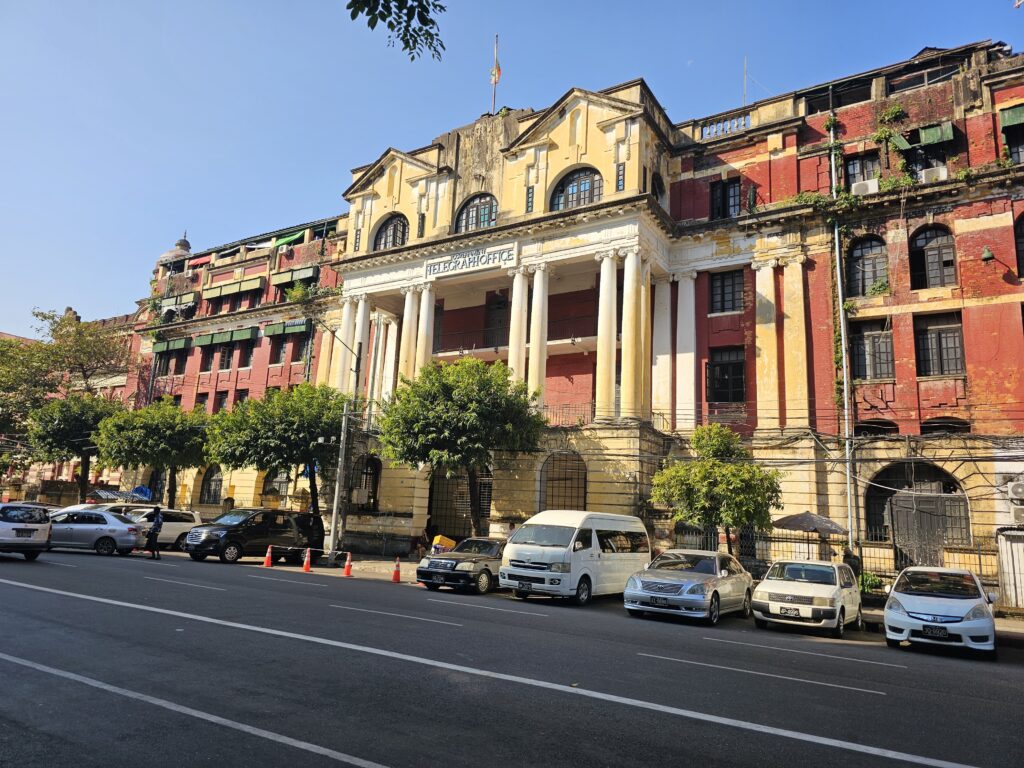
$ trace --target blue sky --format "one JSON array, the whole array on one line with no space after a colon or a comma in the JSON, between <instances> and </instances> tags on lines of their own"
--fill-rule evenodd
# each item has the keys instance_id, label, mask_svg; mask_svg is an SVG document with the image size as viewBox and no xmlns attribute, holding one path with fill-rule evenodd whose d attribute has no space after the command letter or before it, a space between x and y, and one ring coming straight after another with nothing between
<instances>
[{"instance_id":1,"label":"blue sky","mask_svg":"<svg viewBox=\"0 0 1024 768\"><path fill-rule=\"evenodd\" d=\"M187 229L195 250L342 211L351 168L370 162L387 147L415 148L489 110L493 34L501 34L499 106L544 108L572 86L598 89L642 75L675 121L737 107L742 103L742 57L749 57L750 101L902 60L926 46L949 47L990 37L1024 49L1024 9L1013 11L1012 0L857 1L735 0L729 3L599 0L450 0L440 28L448 49L442 62L409 60L399 49L387 47L385 31L349 21L344 0L94 0L77 2L0 0L0 88L6 107L0 126L0 290L0 331L32 335L31 309L74 306L86 319L126 313L146 294L155 259Z\"/></svg>"}]
</instances>

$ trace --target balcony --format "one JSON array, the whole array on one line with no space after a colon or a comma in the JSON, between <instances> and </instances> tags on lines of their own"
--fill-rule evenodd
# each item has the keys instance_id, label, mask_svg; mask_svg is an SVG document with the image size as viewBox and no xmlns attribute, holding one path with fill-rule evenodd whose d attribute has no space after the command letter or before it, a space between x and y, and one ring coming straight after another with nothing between
<instances>
[{"instance_id":1,"label":"balcony","mask_svg":"<svg viewBox=\"0 0 1024 768\"><path fill-rule=\"evenodd\" d=\"M442 324L441 332L435 334L432 353L437 356L446 357L468 354L485 359L502 359L506 357L509 340L509 327L504 325L461 331L445 331ZM549 320L547 350L549 355L577 352L592 352L596 350L596 335L597 317L593 315ZM528 329L526 342L530 341Z\"/></svg>"}]
</instances>

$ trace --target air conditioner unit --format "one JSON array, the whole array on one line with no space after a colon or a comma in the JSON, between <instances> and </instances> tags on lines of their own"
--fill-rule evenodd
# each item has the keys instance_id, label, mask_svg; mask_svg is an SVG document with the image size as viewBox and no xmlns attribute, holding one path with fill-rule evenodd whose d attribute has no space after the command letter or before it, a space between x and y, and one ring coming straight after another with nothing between
<instances>
[{"instance_id":1,"label":"air conditioner unit","mask_svg":"<svg viewBox=\"0 0 1024 768\"><path fill-rule=\"evenodd\" d=\"M354 488L351 492L351 502L354 504L364 504L368 503L369 497L369 489L363 488Z\"/></svg>"},{"instance_id":2,"label":"air conditioner unit","mask_svg":"<svg viewBox=\"0 0 1024 768\"><path fill-rule=\"evenodd\" d=\"M943 181L947 180L948 176L948 169L945 166L920 170L919 181L922 183L929 183Z\"/></svg>"},{"instance_id":3,"label":"air conditioner unit","mask_svg":"<svg viewBox=\"0 0 1024 768\"><path fill-rule=\"evenodd\" d=\"M1018 505L1024 506L1024 481L1020 480L1008 483L1007 490L1010 499Z\"/></svg>"},{"instance_id":4,"label":"air conditioner unit","mask_svg":"<svg viewBox=\"0 0 1024 768\"><path fill-rule=\"evenodd\" d=\"M874 194L878 192L879 185L878 178L857 182L851 185L851 194L860 196L863 195Z\"/></svg>"},{"instance_id":5,"label":"air conditioner unit","mask_svg":"<svg viewBox=\"0 0 1024 768\"><path fill-rule=\"evenodd\" d=\"M289 255L292 249L290 245L286 245L278 247L278 255L281 256Z\"/></svg>"}]
</instances>

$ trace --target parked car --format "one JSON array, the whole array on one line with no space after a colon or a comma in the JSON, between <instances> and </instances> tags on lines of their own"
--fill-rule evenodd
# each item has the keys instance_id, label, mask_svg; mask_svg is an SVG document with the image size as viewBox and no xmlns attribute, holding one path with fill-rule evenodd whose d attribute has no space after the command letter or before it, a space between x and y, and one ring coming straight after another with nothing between
<instances>
[{"instance_id":1,"label":"parked car","mask_svg":"<svg viewBox=\"0 0 1024 768\"><path fill-rule=\"evenodd\" d=\"M319 560L324 541L324 529L320 515L254 508L249 509L241 508L221 515L210 523L193 527L186 536L185 550L193 560L201 561L212 555L217 555L222 562L234 563L246 555L264 555L270 546L274 558L283 556L299 564L307 547L312 549L311 560Z\"/></svg>"},{"instance_id":2,"label":"parked car","mask_svg":"<svg viewBox=\"0 0 1024 768\"><path fill-rule=\"evenodd\" d=\"M961 646L981 651L995 658L995 625L991 605L997 598L996 593L985 593L978 577L972 571L961 569L914 566L902 571L891 589L887 588L888 598L884 611L884 621L887 646L899 647L903 642Z\"/></svg>"},{"instance_id":3,"label":"parked car","mask_svg":"<svg viewBox=\"0 0 1024 768\"><path fill-rule=\"evenodd\" d=\"M144 540L141 527L131 519L117 513L107 511L104 505L75 505L79 508L65 508L51 518L52 533L51 548L94 549L98 554L107 555L119 554L126 555L143 546Z\"/></svg>"},{"instance_id":4,"label":"parked car","mask_svg":"<svg viewBox=\"0 0 1024 768\"><path fill-rule=\"evenodd\" d=\"M166 509L161 508L163 522L158 539L159 546L166 548L172 547L178 550L184 551L185 540L188 532L192 528L203 523L201 516L198 512ZM128 516L143 527L144 536L148 536L155 514L153 510L153 504L143 508L132 510Z\"/></svg>"},{"instance_id":5,"label":"parked car","mask_svg":"<svg viewBox=\"0 0 1024 768\"><path fill-rule=\"evenodd\" d=\"M849 623L857 631L863 627L861 597L853 571L845 564L822 561L787 561L775 561L753 593L752 610L756 627L763 630L770 623L830 629L833 637L842 638Z\"/></svg>"},{"instance_id":6,"label":"parked car","mask_svg":"<svg viewBox=\"0 0 1024 768\"><path fill-rule=\"evenodd\" d=\"M503 538L469 538L458 543L451 551L422 558L417 569L417 580L423 583L428 589L437 590L444 585L462 589L473 589L479 594L486 594L498 585L495 576L498 572L506 542Z\"/></svg>"},{"instance_id":7,"label":"parked car","mask_svg":"<svg viewBox=\"0 0 1024 768\"><path fill-rule=\"evenodd\" d=\"M588 604L594 595L622 593L630 575L650 561L650 543L643 523L638 517L581 511L549 510L533 516L514 533L506 546L499 574L500 586L513 589L514 596L522 600L536 593L571 598L580 606Z\"/></svg>"},{"instance_id":8,"label":"parked car","mask_svg":"<svg viewBox=\"0 0 1024 768\"><path fill-rule=\"evenodd\" d=\"M712 551L672 549L660 554L646 568L629 577L624 594L624 607L630 616L641 617L648 612L703 618L712 626L718 623L720 616L725 613L738 612L745 618L750 617L752 596L752 577L734 557Z\"/></svg>"},{"instance_id":9,"label":"parked car","mask_svg":"<svg viewBox=\"0 0 1024 768\"><path fill-rule=\"evenodd\" d=\"M33 561L50 546L51 526L46 510L38 506L19 502L0 503L0 552L21 553L26 560Z\"/></svg>"}]
</instances>

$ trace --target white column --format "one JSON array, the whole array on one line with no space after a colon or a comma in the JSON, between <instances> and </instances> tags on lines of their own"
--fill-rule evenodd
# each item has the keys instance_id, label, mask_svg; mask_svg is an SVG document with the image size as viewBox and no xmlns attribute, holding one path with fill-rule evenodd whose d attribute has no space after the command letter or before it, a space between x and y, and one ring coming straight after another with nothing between
<instances>
[{"instance_id":1,"label":"white column","mask_svg":"<svg viewBox=\"0 0 1024 768\"><path fill-rule=\"evenodd\" d=\"M757 429L775 429L779 428L778 345L776 331L776 302L774 269L777 265L777 259L755 261L750 265L755 271L755 320Z\"/></svg>"},{"instance_id":2,"label":"white column","mask_svg":"<svg viewBox=\"0 0 1024 768\"><path fill-rule=\"evenodd\" d=\"M352 362L352 342L354 331L354 300L350 297L344 297L341 321L337 333L339 349L338 353L337 388L343 393L349 393L350 389L348 387Z\"/></svg>"},{"instance_id":3,"label":"white column","mask_svg":"<svg viewBox=\"0 0 1024 768\"><path fill-rule=\"evenodd\" d=\"M616 364L617 256L613 250L598 254L595 258L600 264L597 353L595 391L595 420L611 420L615 418L615 368Z\"/></svg>"},{"instance_id":4,"label":"white column","mask_svg":"<svg viewBox=\"0 0 1024 768\"><path fill-rule=\"evenodd\" d=\"M548 313L549 267L543 263L530 268L533 275L533 289L531 309L528 389L531 393L539 391L538 404L543 406L544 388L546 373L548 330Z\"/></svg>"},{"instance_id":5,"label":"white column","mask_svg":"<svg viewBox=\"0 0 1024 768\"><path fill-rule=\"evenodd\" d=\"M416 353L416 330L420 295L418 286L408 286L401 289L405 296L401 332L401 346L399 356L399 373L409 379L414 378Z\"/></svg>"},{"instance_id":6,"label":"white column","mask_svg":"<svg viewBox=\"0 0 1024 768\"><path fill-rule=\"evenodd\" d=\"M419 371L431 362L433 351L433 329L435 305L434 283L423 283L421 290L414 375L418 375Z\"/></svg>"},{"instance_id":7,"label":"white column","mask_svg":"<svg viewBox=\"0 0 1024 768\"><path fill-rule=\"evenodd\" d=\"M351 369L348 380L349 384L347 391L357 396L364 396L363 382L367 373L365 361L368 359L370 302L366 295L360 295L358 299L352 344L352 351L359 355L358 365L354 360Z\"/></svg>"},{"instance_id":8,"label":"white column","mask_svg":"<svg viewBox=\"0 0 1024 768\"><path fill-rule=\"evenodd\" d=\"M385 342L386 346L383 361L382 383L380 400L388 400L394 392L396 384L396 373L397 349L399 337L397 321L389 318L385 322L386 331Z\"/></svg>"},{"instance_id":9,"label":"white column","mask_svg":"<svg viewBox=\"0 0 1024 768\"><path fill-rule=\"evenodd\" d=\"M809 427L809 394L807 341L803 273L806 257L801 253L783 260L783 304L784 318L783 329L786 415L786 426L801 429Z\"/></svg>"},{"instance_id":10,"label":"white column","mask_svg":"<svg viewBox=\"0 0 1024 768\"><path fill-rule=\"evenodd\" d=\"M526 273L526 267L520 266L507 272L513 279L511 297L508 364L514 380L521 381L525 380L526 366L526 345L528 290L528 279Z\"/></svg>"},{"instance_id":11,"label":"white column","mask_svg":"<svg viewBox=\"0 0 1024 768\"><path fill-rule=\"evenodd\" d=\"M669 276L657 278L654 282L652 345L652 421L656 427L667 430L671 421L672 397L672 367L671 284Z\"/></svg>"},{"instance_id":12,"label":"white column","mask_svg":"<svg viewBox=\"0 0 1024 768\"><path fill-rule=\"evenodd\" d=\"M652 321L651 264L649 260L642 265L640 314L640 337L641 359L640 398L642 418L649 419L651 415L652 393Z\"/></svg>"},{"instance_id":13,"label":"white column","mask_svg":"<svg viewBox=\"0 0 1024 768\"><path fill-rule=\"evenodd\" d=\"M620 395L621 417L625 419L635 419L640 417L641 400L640 393L642 378L641 364L642 358L642 341L640 335L639 319L641 304L641 264L639 248L627 248L624 255L623 302L622 313Z\"/></svg>"},{"instance_id":14,"label":"white column","mask_svg":"<svg viewBox=\"0 0 1024 768\"><path fill-rule=\"evenodd\" d=\"M373 357L371 363L372 375L368 383L367 397L376 403L380 402L383 383L386 336L386 330L389 319L380 314L376 314L372 320L373 336Z\"/></svg>"},{"instance_id":15,"label":"white column","mask_svg":"<svg viewBox=\"0 0 1024 768\"><path fill-rule=\"evenodd\" d=\"M675 368L676 378L676 407L675 430L692 430L697 422L696 405L697 406L695 300L695 284L696 272L677 273L678 282Z\"/></svg>"}]
</instances>

